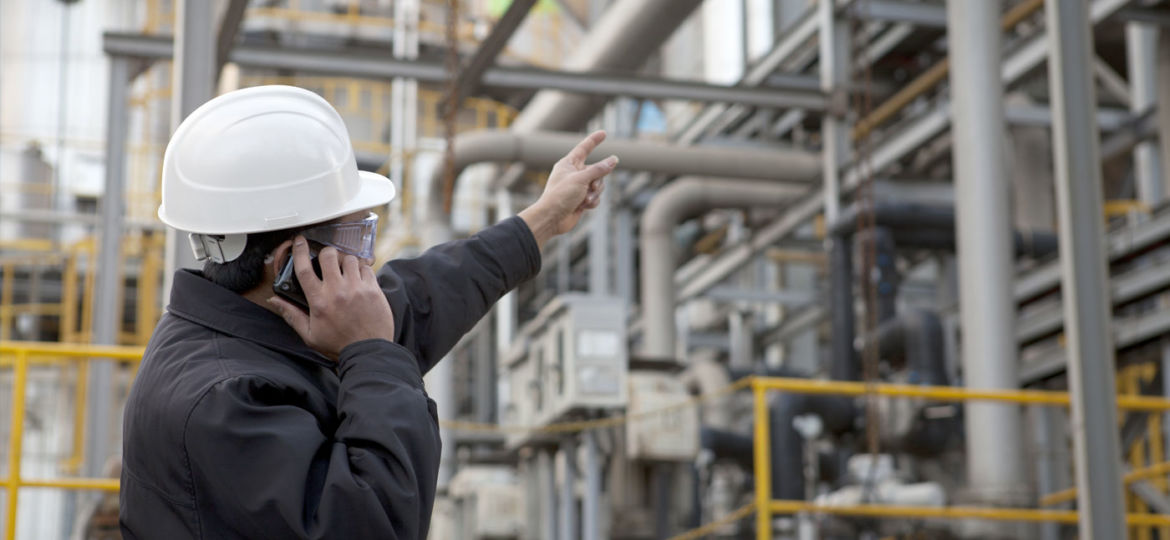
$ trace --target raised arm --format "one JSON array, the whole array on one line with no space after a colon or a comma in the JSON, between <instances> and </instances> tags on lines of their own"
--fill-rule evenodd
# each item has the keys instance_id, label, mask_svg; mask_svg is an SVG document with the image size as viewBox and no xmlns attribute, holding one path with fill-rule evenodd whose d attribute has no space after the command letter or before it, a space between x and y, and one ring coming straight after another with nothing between
<instances>
[{"instance_id":1,"label":"raised arm","mask_svg":"<svg viewBox=\"0 0 1170 540\"><path fill-rule=\"evenodd\" d=\"M396 340L417 355L424 373L442 358L487 312L499 298L539 272L541 264L540 250L549 239L572 229L586 211L597 206L604 186L603 179L618 164L615 155L591 165L586 164L587 156L605 139L605 132L598 131L585 138L554 166L544 191L538 201L520 213L467 239L450 242L431 248L417 258L390 261L378 273L379 282L395 313Z\"/></svg>"}]
</instances>

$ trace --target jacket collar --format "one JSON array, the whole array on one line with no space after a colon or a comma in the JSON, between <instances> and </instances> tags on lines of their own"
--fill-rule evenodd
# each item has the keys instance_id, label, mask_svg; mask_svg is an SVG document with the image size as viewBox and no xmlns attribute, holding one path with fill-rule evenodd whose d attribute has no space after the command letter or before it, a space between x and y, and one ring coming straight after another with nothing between
<instances>
[{"instance_id":1,"label":"jacket collar","mask_svg":"<svg viewBox=\"0 0 1170 540\"><path fill-rule=\"evenodd\" d=\"M219 332L261 345L299 359L331 368L335 368L335 363L309 348L295 331L280 317L237 293L224 288L208 280L199 271L185 269L175 272L168 312L176 316Z\"/></svg>"}]
</instances>

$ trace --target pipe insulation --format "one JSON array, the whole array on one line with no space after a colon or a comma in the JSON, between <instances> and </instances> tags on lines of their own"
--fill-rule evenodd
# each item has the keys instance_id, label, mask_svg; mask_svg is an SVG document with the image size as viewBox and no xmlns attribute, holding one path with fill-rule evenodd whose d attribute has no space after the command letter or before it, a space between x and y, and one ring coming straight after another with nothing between
<instances>
[{"instance_id":1,"label":"pipe insulation","mask_svg":"<svg viewBox=\"0 0 1170 540\"><path fill-rule=\"evenodd\" d=\"M701 0L618 0L605 11L564 64L564 70L584 72L603 70L612 71L635 70L641 67L646 61L694 11L701 4ZM578 130L604 105L605 100L551 90L538 92L515 119L510 129L519 132L532 132L540 130Z\"/></svg>"},{"instance_id":2,"label":"pipe insulation","mask_svg":"<svg viewBox=\"0 0 1170 540\"><path fill-rule=\"evenodd\" d=\"M592 152L593 156L604 157L612 154L620 157L620 169L674 175L686 175L741 179L762 179L806 185L817 178L820 161L815 153L782 148L750 149L704 146L694 147L630 139L608 139ZM467 167L476 163L499 162L514 162L536 168L550 168L581 141L582 134L545 131L527 133L499 130L463 133L454 140L455 170L456 177ZM429 184L431 205L433 209L441 208L442 170L437 167Z\"/></svg>"},{"instance_id":3,"label":"pipe insulation","mask_svg":"<svg viewBox=\"0 0 1170 540\"><path fill-rule=\"evenodd\" d=\"M961 346L964 383L973 389L1019 389L1014 288L1015 273L1011 207L1011 187L1005 170L1003 92L1000 3L981 0L947 0L947 34L952 68L950 74L953 122L957 252L959 264ZM1022 436L1022 417L1018 405L970 402L965 404L967 474L973 500L1011 505L1027 503L1027 471ZM1007 535L1004 527L996 526L978 530L985 535Z\"/></svg>"},{"instance_id":4,"label":"pipe insulation","mask_svg":"<svg viewBox=\"0 0 1170 540\"><path fill-rule=\"evenodd\" d=\"M673 358L675 354L675 327L674 310L676 293L672 277L676 266L674 231L677 223L711 209L743 207L778 207L800 193L800 189L782 184L689 177L675 181L656 193L642 215L640 233L641 269L641 301L644 325L643 355L654 358ZM809 163L814 170L817 163Z\"/></svg>"}]
</instances>

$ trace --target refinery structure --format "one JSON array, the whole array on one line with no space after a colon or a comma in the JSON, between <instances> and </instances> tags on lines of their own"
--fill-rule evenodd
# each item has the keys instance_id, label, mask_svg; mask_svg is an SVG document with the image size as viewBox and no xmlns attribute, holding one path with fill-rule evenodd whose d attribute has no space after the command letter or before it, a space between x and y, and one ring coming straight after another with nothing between
<instances>
[{"instance_id":1,"label":"refinery structure","mask_svg":"<svg viewBox=\"0 0 1170 540\"><path fill-rule=\"evenodd\" d=\"M552 165L590 130L609 133L594 157L620 156L598 208L543 248L541 273L503 298L424 379L437 408L443 443L430 539L571 540L697 538L1170 539L1170 146L1170 1L1142 0L2 0L0 12L0 538L116 538L123 407L177 269L196 267L186 235L157 218L164 149L177 124L200 105L231 90L270 84L298 86L324 97L345 119L359 168L389 176L400 196L379 211L377 261L411 257L515 215L539 197Z\"/></svg>"}]
</instances>

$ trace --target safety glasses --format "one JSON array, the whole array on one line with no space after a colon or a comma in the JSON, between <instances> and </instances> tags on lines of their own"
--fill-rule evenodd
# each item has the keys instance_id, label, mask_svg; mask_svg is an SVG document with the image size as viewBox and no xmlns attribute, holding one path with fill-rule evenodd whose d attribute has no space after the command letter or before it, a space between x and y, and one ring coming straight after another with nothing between
<instances>
[{"instance_id":1,"label":"safety glasses","mask_svg":"<svg viewBox=\"0 0 1170 540\"><path fill-rule=\"evenodd\" d=\"M353 255L358 258L367 261L373 261L378 219L378 215L370 211L365 218L359 221L325 224L305 230L301 233L307 240L336 248L341 252Z\"/></svg>"}]
</instances>

